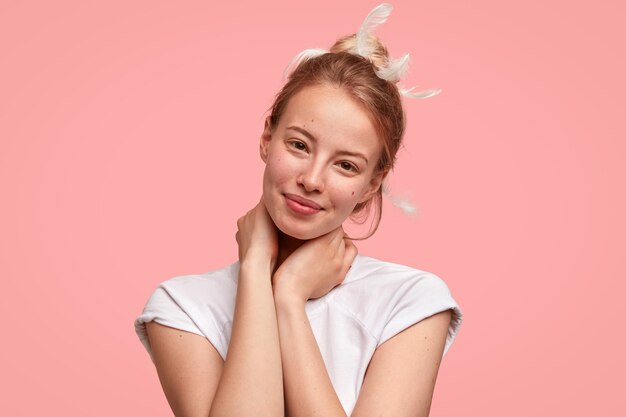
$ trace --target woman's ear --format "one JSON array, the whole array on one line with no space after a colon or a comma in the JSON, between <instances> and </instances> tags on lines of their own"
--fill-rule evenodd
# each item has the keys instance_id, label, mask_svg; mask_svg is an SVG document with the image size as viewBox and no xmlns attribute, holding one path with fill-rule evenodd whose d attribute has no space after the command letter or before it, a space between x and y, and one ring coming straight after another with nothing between
<instances>
[{"instance_id":1,"label":"woman's ear","mask_svg":"<svg viewBox=\"0 0 626 417\"><path fill-rule=\"evenodd\" d=\"M387 168L383 170L377 172L379 173L374 174L370 182L368 189L364 194L358 203L363 203L367 201L374 196L382 185L382 183L389 171Z\"/></svg>"},{"instance_id":2,"label":"woman's ear","mask_svg":"<svg viewBox=\"0 0 626 417\"><path fill-rule=\"evenodd\" d=\"M271 140L271 130L270 115L265 120L264 130L263 131L260 140L260 154L261 158L265 163L267 162L268 150L269 144Z\"/></svg>"}]
</instances>

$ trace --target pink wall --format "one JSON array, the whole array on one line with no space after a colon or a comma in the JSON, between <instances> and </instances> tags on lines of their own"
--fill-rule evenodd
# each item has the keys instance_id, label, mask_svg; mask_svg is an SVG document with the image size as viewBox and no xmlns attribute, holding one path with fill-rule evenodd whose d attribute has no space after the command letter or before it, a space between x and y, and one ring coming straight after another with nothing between
<instances>
[{"instance_id":1,"label":"pink wall","mask_svg":"<svg viewBox=\"0 0 626 417\"><path fill-rule=\"evenodd\" d=\"M134 334L132 324L155 285L172 276L206 271L229 263L236 258L235 220L259 199L262 166L256 145L265 112L281 83L282 69L297 52L308 47L328 47L337 36L353 32L376 1L256 2L125 2L33 2L4 0L0 6L0 276L3 282L0 415L119 416L171 416L150 359ZM625 406L621 377L625 372L623 331L619 327L626 279L625 114L624 6L619 1L399 1L389 22L379 32L395 55L411 51L414 63L406 84L442 88L442 95L425 101L407 101L408 133L391 186L399 193L409 192L421 215L408 219L389 204L378 234L359 246L361 253L433 271L446 280L467 315L460 333L441 367L431 416L617 415Z\"/></svg>"}]
</instances>

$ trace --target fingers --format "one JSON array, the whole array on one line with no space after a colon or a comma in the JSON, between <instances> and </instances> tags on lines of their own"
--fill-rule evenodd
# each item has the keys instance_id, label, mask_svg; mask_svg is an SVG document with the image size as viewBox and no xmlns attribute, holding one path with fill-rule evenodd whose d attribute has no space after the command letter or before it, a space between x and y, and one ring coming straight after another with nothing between
<instances>
[{"instance_id":1,"label":"fingers","mask_svg":"<svg viewBox=\"0 0 626 417\"><path fill-rule=\"evenodd\" d=\"M345 276L350 268L353 261L358 253L358 250L356 246L347 236L342 227L341 227L332 232L334 233L332 240L332 245L329 245L329 249L332 246L335 253L336 259L338 259L341 265L341 269Z\"/></svg>"},{"instance_id":2,"label":"fingers","mask_svg":"<svg viewBox=\"0 0 626 417\"><path fill-rule=\"evenodd\" d=\"M339 240L340 244L339 248L336 251L335 260L338 264L339 269L340 273L337 277L337 281L335 287L340 285L344 280L351 267L352 263L356 256L358 252L356 247L352 241L343 237Z\"/></svg>"},{"instance_id":3,"label":"fingers","mask_svg":"<svg viewBox=\"0 0 626 417\"><path fill-rule=\"evenodd\" d=\"M329 232L325 235L323 236L328 240L328 244L332 246L334 250L335 249L339 248L339 247L344 236L344 232L342 227L339 227Z\"/></svg>"},{"instance_id":4,"label":"fingers","mask_svg":"<svg viewBox=\"0 0 626 417\"><path fill-rule=\"evenodd\" d=\"M256 208L264 212L269 216L269 212L268 212L266 204L264 199L264 195L262 194Z\"/></svg>"}]
</instances>

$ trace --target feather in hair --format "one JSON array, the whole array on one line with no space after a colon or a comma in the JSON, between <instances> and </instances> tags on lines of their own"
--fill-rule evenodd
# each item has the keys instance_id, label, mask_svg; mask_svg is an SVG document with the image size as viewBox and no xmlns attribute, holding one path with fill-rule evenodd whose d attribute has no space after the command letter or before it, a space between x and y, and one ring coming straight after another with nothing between
<instances>
[{"instance_id":1,"label":"feather in hair","mask_svg":"<svg viewBox=\"0 0 626 417\"><path fill-rule=\"evenodd\" d=\"M405 76L408 71L408 65L410 56L407 52L403 57L395 59L390 57L388 64L381 68L376 71L377 75L381 78L389 81L396 82Z\"/></svg>"},{"instance_id":2,"label":"feather in hair","mask_svg":"<svg viewBox=\"0 0 626 417\"><path fill-rule=\"evenodd\" d=\"M286 79L290 73L298 67L300 63L307 60L324 54L330 52L324 49L318 48L311 48L302 51L293 58L288 65L284 71L283 75L283 79Z\"/></svg>"},{"instance_id":3,"label":"feather in hair","mask_svg":"<svg viewBox=\"0 0 626 417\"><path fill-rule=\"evenodd\" d=\"M369 36L375 28L385 22L390 15L393 8L393 6L387 3L383 3L373 9L364 20L356 35L356 53L362 56L369 57L373 52L373 47L369 41Z\"/></svg>"},{"instance_id":4,"label":"feather in hair","mask_svg":"<svg viewBox=\"0 0 626 417\"><path fill-rule=\"evenodd\" d=\"M411 91L416 87L407 88L409 89L399 87L400 94L404 96L409 98L420 99L424 99L432 97L442 92L442 89L432 89L416 92Z\"/></svg>"}]
</instances>

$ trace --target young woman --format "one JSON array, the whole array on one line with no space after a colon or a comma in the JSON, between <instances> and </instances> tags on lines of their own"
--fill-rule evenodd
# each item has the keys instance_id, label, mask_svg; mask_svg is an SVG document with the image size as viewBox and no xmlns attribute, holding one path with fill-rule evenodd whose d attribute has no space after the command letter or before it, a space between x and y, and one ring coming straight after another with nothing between
<instances>
[{"instance_id":1,"label":"young woman","mask_svg":"<svg viewBox=\"0 0 626 417\"><path fill-rule=\"evenodd\" d=\"M444 282L434 274L360 255L341 225L351 216L375 208L375 228L380 217L382 198L381 183L392 167L403 134L405 123L397 81L402 62L389 60L386 49L369 32L390 13L388 4L374 9L358 33L338 41L329 52L311 49L298 56L288 81L277 97L260 138L260 155L265 164L262 197L257 205L237 221L239 260L228 267L200 275L176 277L160 284L135 322L137 332L152 358L168 401L176 416L274 416L391 416L395 417L428 415L440 361L454 339L461 322L461 311Z\"/></svg>"}]
</instances>

